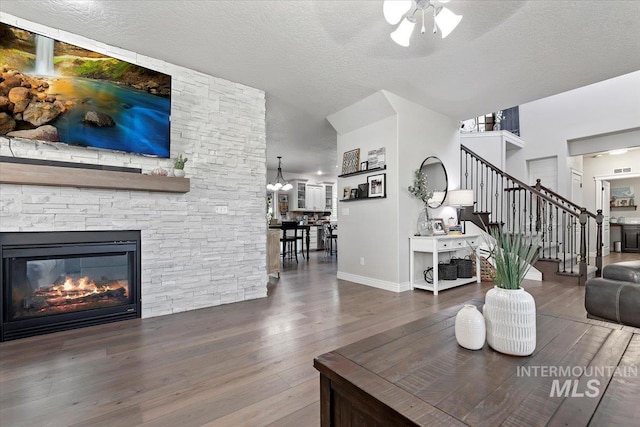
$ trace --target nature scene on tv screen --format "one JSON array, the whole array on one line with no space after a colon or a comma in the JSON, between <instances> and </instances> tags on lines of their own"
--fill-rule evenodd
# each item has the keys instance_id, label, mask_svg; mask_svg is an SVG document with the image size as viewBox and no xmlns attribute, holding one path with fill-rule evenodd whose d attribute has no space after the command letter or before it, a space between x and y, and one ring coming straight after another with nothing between
<instances>
[{"instance_id":1,"label":"nature scene on tv screen","mask_svg":"<svg viewBox=\"0 0 640 427\"><path fill-rule=\"evenodd\" d=\"M171 76L5 24L0 23L0 135L64 143L168 158L170 153L170 112Z\"/></svg>"}]
</instances>

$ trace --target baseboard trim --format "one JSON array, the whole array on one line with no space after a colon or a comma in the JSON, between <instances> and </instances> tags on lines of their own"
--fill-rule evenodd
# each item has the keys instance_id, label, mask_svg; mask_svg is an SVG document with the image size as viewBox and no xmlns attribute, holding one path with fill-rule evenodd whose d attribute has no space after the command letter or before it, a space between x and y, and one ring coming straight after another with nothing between
<instances>
[{"instance_id":1,"label":"baseboard trim","mask_svg":"<svg viewBox=\"0 0 640 427\"><path fill-rule=\"evenodd\" d=\"M398 283L376 279L372 278L338 271L337 276L338 279L344 280L380 289L398 293L410 290L410 282Z\"/></svg>"}]
</instances>

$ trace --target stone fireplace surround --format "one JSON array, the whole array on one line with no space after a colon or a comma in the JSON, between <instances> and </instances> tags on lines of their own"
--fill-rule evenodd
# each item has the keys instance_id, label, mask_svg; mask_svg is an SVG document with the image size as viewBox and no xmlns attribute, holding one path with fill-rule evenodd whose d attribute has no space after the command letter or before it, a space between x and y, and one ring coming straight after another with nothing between
<instances>
[{"instance_id":1,"label":"stone fireplace surround","mask_svg":"<svg viewBox=\"0 0 640 427\"><path fill-rule=\"evenodd\" d=\"M24 20L1 12L1 21L172 75L171 157L181 153L190 158L185 170L191 182L189 192L182 194L134 190L81 188L0 183L0 231L47 231L142 230L142 318L163 315L266 296L266 236L264 220L266 169L265 100L263 91L201 73ZM172 161L109 151L0 137L0 155L139 168L146 174L158 166L171 171ZM229 214L215 214L215 206L226 206Z\"/></svg>"}]
</instances>

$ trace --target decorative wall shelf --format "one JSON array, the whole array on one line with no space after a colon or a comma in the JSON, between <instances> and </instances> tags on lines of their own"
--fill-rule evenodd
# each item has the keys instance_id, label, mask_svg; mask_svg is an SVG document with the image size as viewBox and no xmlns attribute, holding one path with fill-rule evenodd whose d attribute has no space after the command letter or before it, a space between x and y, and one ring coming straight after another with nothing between
<instances>
[{"instance_id":1,"label":"decorative wall shelf","mask_svg":"<svg viewBox=\"0 0 640 427\"><path fill-rule=\"evenodd\" d=\"M377 197L367 197L348 199L342 199L338 201L340 202L349 202L360 201L371 200L382 199L387 198L386 194L385 196Z\"/></svg>"},{"instance_id":2,"label":"decorative wall shelf","mask_svg":"<svg viewBox=\"0 0 640 427\"><path fill-rule=\"evenodd\" d=\"M637 205L630 205L628 206L610 206L611 209L631 209L635 210L637 209Z\"/></svg>"},{"instance_id":3,"label":"decorative wall shelf","mask_svg":"<svg viewBox=\"0 0 640 427\"><path fill-rule=\"evenodd\" d=\"M186 193L190 191L190 180L186 178L145 175L133 173L86 169L0 162L0 183L24 185L35 185L68 187L133 190L142 191L176 193Z\"/></svg>"},{"instance_id":4,"label":"decorative wall shelf","mask_svg":"<svg viewBox=\"0 0 640 427\"><path fill-rule=\"evenodd\" d=\"M372 174L381 171L386 170L386 165L383 167L381 167L363 170L341 175L338 175L338 178L344 178L358 175L371 173Z\"/></svg>"}]
</instances>

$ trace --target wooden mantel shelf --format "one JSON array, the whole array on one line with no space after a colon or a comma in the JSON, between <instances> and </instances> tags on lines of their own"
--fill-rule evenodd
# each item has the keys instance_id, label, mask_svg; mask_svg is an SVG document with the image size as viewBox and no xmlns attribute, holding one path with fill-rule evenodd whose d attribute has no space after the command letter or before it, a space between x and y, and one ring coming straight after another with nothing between
<instances>
[{"instance_id":1,"label":"wooden mantel shelf","mask_svg":"<svg viewBox=\"0 0 640 427\"><path fill-rule=\"evenodd\" d=\"M185 193L190 191L190 180L186 178L145 175L134 173L52 166L0 162L0 183L11 184L53 186L87 188L116 189L176 193Z\"/></svg>"}]
</instances>

